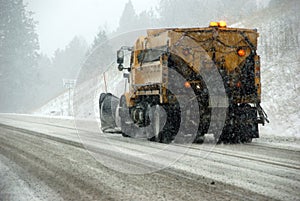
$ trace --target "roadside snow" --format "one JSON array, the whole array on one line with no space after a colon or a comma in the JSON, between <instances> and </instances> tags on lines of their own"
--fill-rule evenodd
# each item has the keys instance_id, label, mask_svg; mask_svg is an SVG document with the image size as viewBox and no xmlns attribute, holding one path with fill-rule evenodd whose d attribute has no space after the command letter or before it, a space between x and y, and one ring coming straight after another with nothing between
<instances>
[{"instance_id":1,"label":"roadside snow","mask_svg":"<svg viewBox=\"0 0 300 201\"><path fill-rule=\"evenodd\" d=\"M71 90L70 99L70 110L69 107L69 92L67 91L58 96L51 100L43 106L39 108L32 113L35 115L54 116L66 117L71 116L73 113L73 90Z\"/></svg>"},{"instance_id":2,"label":"roadside snow","mask_svg":"<svg viewBox=\"0 0 300 201\"><path fill-rule=\"evenodd\" d=\"M257 28L260 34L258 52L261 57L262 105L269 117L271 123L260 127L261 132L261 137L266 136L278 136L288 138L300 138L300 75L300 18L298 10L300 5L294 6L293 2L298 1L292 1L280 10L272 10L268 13L262 12L253 17L235 24L233 27L240 27ZM125 90L125 85L126 81L123 78L123 73L117 71L117 64L113 64L105 74L105 80L103 74L96 76L76 87L75 93L72 93L71 105L75 107L71 109L71 115L75 114L76 117L93 119L99 119L99 114L98 101L100 93L107 91L117 95L122 94ZM62 116L69 116L68 100L68 91L52 100L44 106L34 112L37 115ZM104 80L108 81L105 88ZM75 97L74 104L73 104L73 97Z\"/></svg>"}]
</instances>

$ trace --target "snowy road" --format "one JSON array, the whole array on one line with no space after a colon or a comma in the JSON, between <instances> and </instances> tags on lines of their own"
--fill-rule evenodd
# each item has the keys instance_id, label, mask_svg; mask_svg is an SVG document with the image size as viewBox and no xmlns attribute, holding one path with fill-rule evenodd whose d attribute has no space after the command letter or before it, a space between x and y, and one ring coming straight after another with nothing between
<instances>
[{"instance_id":1,"label":"snowy road","mask_svg":"<svg viewBox=\"0 0 300 201\"><path fill-rule=\"evenodd\" d=\"M84 140L80 139L72 120L2 114L0 118L0 200L300 200L300 148L298 140L291 143L281 143L274 139L261 138L248 145L216 145L209 143L198 145L194 144L190 146L181 144L175 144L169 145L165 155L158 154L151 158L147 157L147 153L154 153L158 150L165 149L166 145L149 142L145 140L124 138L115 134L101 134L85 130ZM151 173L134 175L123 173L130 170L154 170L155 168L159 169ZM181 158L175 158L170 152L182 154ZM101 156L100 163L96 160L94 156ZM112 166L101 162L109 161ZM81 131L86 128L77 128ZM115 170L113 169L124 170L124 172Z\"/></svg>"}]
</instances>

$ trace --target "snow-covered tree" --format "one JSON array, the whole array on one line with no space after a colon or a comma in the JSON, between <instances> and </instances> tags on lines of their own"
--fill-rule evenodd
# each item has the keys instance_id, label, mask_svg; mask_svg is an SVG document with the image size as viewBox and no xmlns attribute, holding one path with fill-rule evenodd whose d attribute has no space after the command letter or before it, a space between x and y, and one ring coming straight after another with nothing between
<instances>
[{"instance_id":1,"label":"snow-covered tree","mask_svg":"<svg viewBox=\"0 0 300 201\"><path fill-rule=\"evenodd\" d=\"M101 29L101 31L100 29L97 35L94 39L94 41L91 47L91 49L93 49L100 45L103 45L103 43L107 42L108 38L105 30Z\"/></svg>"},{"instance_id":2,"label":"snow-covered tree","mask_svg":"<svg viewBox=\"0 0 300 201\"><path fill-rule=\"evenodd\" d=\"M54 58L52 60L52 72L50 72L49 76L49 80L53 80L51 82L52 87L48 90L54 91L52 90L55 89L54 92L58 93L64 90L62 83L63 78L64 79L76 79L81 67L85 60L88 47L87 42L81 37L75 36L65 48L61 50L62 49L57 49L54 54Z\"/></svg>"},{"instance_id":3,"label":"snow-covered tree","mask_svg":"<svg viewBox=\"0 0 300 201\"><path fill-rule=\"evenodd\" d=\"M107 34L105 30L104 29L100 29L97 35L95 36L94 41L90 48L86 53L87 59L84 63L80 73L80 77L78 78L78 82L82 82L94 76L95 76L95 72L100 69L102 69L102 70L106 68L114 61L115 55L109 42Z\"/></svg>"},{"instance_id":4,"label":"snow-covered tree","mask_svg":"<svg viewBox=\"0 0 300 201\"><path fill-rule=\"evenodd\" d=\"M170 27L179 26L189 26L193 25L198 24L203 21L203 19L206 15L206 11L207 7L204 5L208 2L204 1L204 4L198 0L184 0L186 1L178 0L161 0L159 4L159 8L158 11L160 18L160 24L163 26L172 26Z\"/></svg>"},{"instance_id":5,"label":"snow-covered tree","mask_svg":"<svg viewBox=\"0 0 300 201\"><path fill-rule=\"evenodd\" d=\"M131 0L129 0L126 4L123 12L120 19L119 24L118 32L124 32L129 31L135 29L136 29L137 21L137 16L132 3Z\"/></svg>"},{"instance_id":6,"label":"snow-covered tree","mask_svg":"<svg viewBox=\"0 0 300 201\"><path fill-rule=\"evenodd\" d=\"M183 1L179 0L160 0L158 12L160 17L159 19L161 26L207 26L211 20L212 21L225 20L229 22L235 22L242 19L243 17L247 16L256 11L257 8L256 1L242 0L230 0L226 1L218 0L187 0Z\"/></svg>"},{"instance_id":7,"label":"snow-covered tree","mask_svg":"<svg viewBox=\"0 0 300 201\"><path fill-rule=\"evenodd\" d=\"M1 0L0 3L0 75L0 110L5 112L10 111L24 111L30 107L31 107L34 101L34 91L36 87L37 73L36 64L38 56L39 45L38 41L38 37L35 31L36 22L32 17L32 12L26 10L22 0Z\"/></svg>"},{"instance_id":8,"label":"snow-covered tree","mask_svg":"<svg viewBox=\"0 0 300 201\"><path fill-rule=\"evenodd\" d=\"M158 20L154 13L154 10L152 8L148 11L142 11L138 16L137 28L142 29L152 28L155 27L159 26Z\"/></svg>"}]
</instances>

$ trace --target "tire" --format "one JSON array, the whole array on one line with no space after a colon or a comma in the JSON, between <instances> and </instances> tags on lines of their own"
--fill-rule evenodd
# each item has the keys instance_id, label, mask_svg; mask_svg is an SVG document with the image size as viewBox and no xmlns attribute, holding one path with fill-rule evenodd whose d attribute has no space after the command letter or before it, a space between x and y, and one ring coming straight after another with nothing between
<instances>
[{"instance_id":1,"label":"tire","mask_svg":"<svg viewBox=\"0 0 300 201\"><path fill-rule=\"evenodd\" d=\"M258 125L256 121L256 109L251 107L249 104L244 104L239 106L240 115L240 119L244 121L239 125L240 130L239 128L240 132L239 139L241 143L251 143L254 135L255 136L256 136L258 132Z\"/></svg>"},{"instance_id":2,"label":"tire","mask_svg":"<svg viewBox=\"0 0 300 201\"><path fill-rule=\"evenodd\" d=\"M131 118L129 113L129 109L126 104L126 100L124 94L120 99L119 115L120 119L120 125L123 138L124 137L134 137L133 132L132 134L133 128L132 130L133 123L127 123Z\"/></svg>"},{"instance_id":3,"label":"tire","mask_svg":"<svg viewBox=\"0 0 300 201\"><path fill-rule=\"evenodd\" d=\"M158 136L159 132L161 129L161 118L160 113L161 115L160 109L158 105L154 105L150 110L149 114L150 122L150 129L147 131L150 133L147 133L147 138L149 141L158 142Z\"/></svg>"},{"instance_id":4,"label":"tire","mask_svg":"<svg viewBox=\"0 0 300 201\"><path fill-rule=\"evenodd\" d=\"M165 143L167 144L172 142L177 134L179 130L181 118L180 116L181 114L179 104L170 104L168 105L163 105L164 110L165 109L167 116L166 122L164 126L159 133L157 137L158 138L157 141L161 143Z\"/></svg>"},{"instance_id":5,"label":"tire","mask_svg":"<svg viewBox=\"0 0 300 201\"><path fill-rule=\"evenodd\" d=\"M180 112L179 105L174 104L170 105L171 104L159 105L157 104L153 106L152 107L149 115L150 119L150 129L147 129L147 131L152 133L147 134L147 139L150 141L154 141L156 142L168 144L172 142L177 134L179 130L180 122ZM162 111L161 106L165 111L166 112ZM165 119L165 122L162 121Z\"/></svg>"},{"instance_id":6,"label":"tire","mask_svg":"<svg viewBox=\"0 0 300 201\"><path fill-rule=\"evenodd\" d=\"M231 144L243 143L247 143L252 141L252 136L251 129L252 125L248 123L251 119L251 115L252 116L250 113L251 106L247 104L243 104L239 105L234 105L230 107L228 112L229 116L227 117L226 122L219 140L218 143Z\"/></svg>"}]
</instances>

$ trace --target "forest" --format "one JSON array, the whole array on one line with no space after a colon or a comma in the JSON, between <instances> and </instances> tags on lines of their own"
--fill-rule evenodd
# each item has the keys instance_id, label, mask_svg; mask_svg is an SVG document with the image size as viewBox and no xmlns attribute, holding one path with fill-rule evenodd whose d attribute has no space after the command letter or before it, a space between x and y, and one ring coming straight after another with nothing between
<instances>
[{"instance_id":1,"label":"forest","mask_svg":"<svg viewBox=\"0 0 300 201\"><path fill-rule=\"evenodd\" d=\"M241 0L232 0L228 1L214 0L209 1L195 0L160 0L158 6L139 12L135 10L131 0L126 3L119 21L119 25L115 30L111 31L101 28L96 34L92 44L88 44L84 38L74 33L74 37L64 49L57 49L52 58L40 51L39 44L39 37L36 31L36 26L38 22L34 19L34 13L29 10L23 0L0 0L0 8L0 95L0 112L29 112L41 106L51 99L57 96L66 90L63 85L62 79L76 79L79 71L83 63L88 56L98 45L103 43L113 36L134 30L150 28L165 27L206 27L211 20L225 19L231 24L238 24L242 22L252 28L255 20L258 27L261 19L256 16L265 15L266 11L273 14L271 10L275 10L292 1L271 0L266 6L260 6L257 1ZM293 45L299 52L299 27L299 13L293 13L294 17L281 18L279 22L269 22L270 24L259 27L262 31L263 38L260 42L262 47L262 52L265 56L270 46L277 46L271 50L273 55L281 56L283 47L289 50ZM273 25L279 27L285 26L285 23L289 25L288 30L281 31L280 38L273 31ZM107 53L105 59L110 60L115 56ZM96 27L104 27L100 24L95 24ZM110 52L109 46L107 52ZM273 58L269 57L264 60Z\"/></svg>"}]
</instances>

